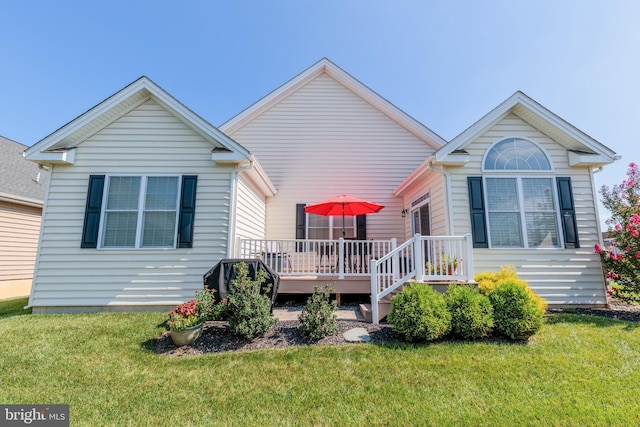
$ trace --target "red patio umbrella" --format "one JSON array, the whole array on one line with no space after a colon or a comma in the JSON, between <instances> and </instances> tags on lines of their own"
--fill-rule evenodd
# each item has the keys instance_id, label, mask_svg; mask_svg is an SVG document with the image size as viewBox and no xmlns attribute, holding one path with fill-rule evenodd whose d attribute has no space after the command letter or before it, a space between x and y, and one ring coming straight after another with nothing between
<instances>
[{"instance_id":1,"label":"red patio umbrella","mask_svg":"<svg viewBox=\"0 0 640 427\"><path fill-rule=\"evenodd\" d=\"M343 216L343 227L342 234L345 235L344 222L344 216L355 216L364 214L375 213L384 208L384 206L361 199L345 195L340 195L321 202L305 206L305 212L308 213L317 214L325 216Z\"/></svg>"}]
</instances>

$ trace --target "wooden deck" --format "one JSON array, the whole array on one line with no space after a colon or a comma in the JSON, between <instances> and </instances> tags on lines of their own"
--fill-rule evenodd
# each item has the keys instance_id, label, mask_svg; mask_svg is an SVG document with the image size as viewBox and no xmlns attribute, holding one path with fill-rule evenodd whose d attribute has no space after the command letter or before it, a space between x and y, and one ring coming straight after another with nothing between
<instances>
[{"instance_id":1,"label":"wooden deck","mask_svg":"<svg viewBox=\"0 0 640 427\"><path fill-rule=\"evenodd\" d=\"M278 294L312 294L315 286L320 286L329 285L335 289L334 293L341 294L371 294L371 280L369 276L360 276L338 280L335 278L324 276L308 275L310 276L281 276L279 285Z\"/></svg>"}]
</instances>

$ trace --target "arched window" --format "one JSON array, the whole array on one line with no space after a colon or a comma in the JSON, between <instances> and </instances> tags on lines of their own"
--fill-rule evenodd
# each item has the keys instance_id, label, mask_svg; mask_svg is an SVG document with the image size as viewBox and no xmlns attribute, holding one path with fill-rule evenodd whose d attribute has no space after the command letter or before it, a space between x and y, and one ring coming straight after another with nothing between
<instances>
[{"instance_id":1,"label":"arched window","mask_svg":"<svg viewBox=\"0 0 640 427\"><path fill-rule=\"evenodd\" d=\"M484 165L484 170L534 171L551 170L551 165L545 153L536 145L529 141L518 138L508 138L497 143L489 149L485 158Z\"/></svg>"},{"instance_id":2,"label":"arched window","mask_svg":"<svg viewBox=\"0 0 640 427\"><path fill-rule=\"evenodd\" d=\"M483 180L485 196L485 208L490 247L499 248L547 248L560 247L557 199L554 178L547 173L533 175L525 172L534 171L551 171L551 163L541 148L529 141L518 138L508 138L497 143L488 150L484 160L484 175ZM508 174L501 174L502 171L511 172Z\"/></svg>"}]
</instances>

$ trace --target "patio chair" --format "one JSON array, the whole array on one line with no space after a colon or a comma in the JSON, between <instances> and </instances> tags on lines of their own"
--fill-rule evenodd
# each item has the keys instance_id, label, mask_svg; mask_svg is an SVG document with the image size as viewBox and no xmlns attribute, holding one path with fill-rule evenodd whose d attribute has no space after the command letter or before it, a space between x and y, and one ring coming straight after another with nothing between
<instances>
[{"instance_id":1,"label":"patio chair","mask_svg":"<svg viewBox=\"0 0 640 427\"><path fill-rule=\"evenodd\" d=\"M287 252L283 252L280 246L280 243L276 241L267 241L266 244L265 251L262 252L262 258L265 263L271 268L279 272L283 272L286 271L282 268L286 268L288 272L292 270L290 256Z\"/></svg>"}]
</instances>

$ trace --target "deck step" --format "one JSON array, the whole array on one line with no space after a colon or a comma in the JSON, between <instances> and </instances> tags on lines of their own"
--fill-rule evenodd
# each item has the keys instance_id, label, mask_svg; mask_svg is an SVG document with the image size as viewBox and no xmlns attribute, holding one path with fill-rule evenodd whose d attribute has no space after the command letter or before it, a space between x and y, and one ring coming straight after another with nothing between
<instances>
[{"instance_id":1,"label":"deck step","mask_svg":"<svg viewBox=\"0 0 640 427\"><path fill-rule=\"evenodd\" d=\"M383 320L391 310L391 303L383 300L379 303L378 308L378 313L379 321ZM372 323L372 311L371 304L360 304L359 306L360 312L364 318L365 322Z\"/></svg>"}]
</instances>

